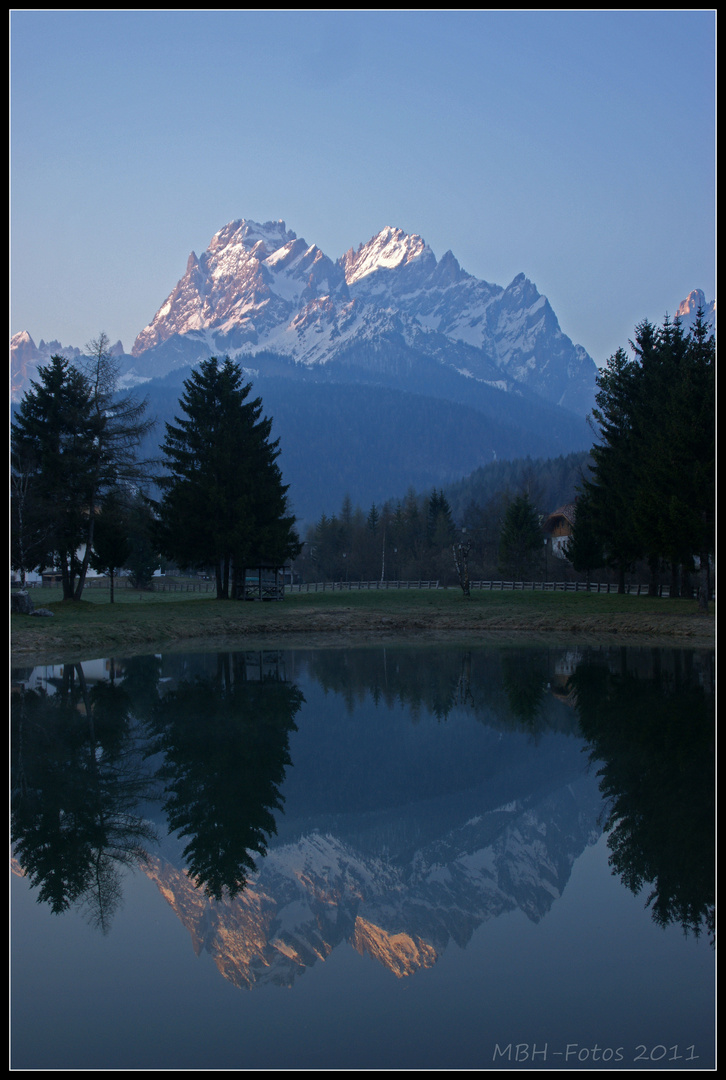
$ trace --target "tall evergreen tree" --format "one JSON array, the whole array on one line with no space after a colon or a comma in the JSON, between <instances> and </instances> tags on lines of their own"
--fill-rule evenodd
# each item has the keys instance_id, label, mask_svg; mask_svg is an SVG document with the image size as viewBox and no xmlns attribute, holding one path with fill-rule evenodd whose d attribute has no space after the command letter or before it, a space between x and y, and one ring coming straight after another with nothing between
<instances>
[{"instance_id":1,"label":"tall evergreen tree","mask_svg":"<svg viewBox=\"0 0 726 1080\"><path fill-rule=\"evenodd\" d=\"M81 563L75 598L80 598L94 543L96 512L106 492L122 485L142 485L150 479L153 462L137 460L137 451L143 439L155 427L155 419L145 416L147 402L117 391L120 363L112 353L107 335L101 331L99 337L86 344L87 354L84 371L89 390L94 431L93 452L89 463L92 475L92 489L88 508L85 552Z\"/></svg>"},{"instance_id":2,"label":"tall evergreen tree","mask_svg":"<svg viewBox=\"0 0 726 1080\"><path fill-rule=\"evenodd\" d=\"M56 565L61 571L64 599L80 600L92 551L96 512L106 492L120 483L140 483L149 478L149 464L136 459L136 449L155 422L143 417L147 404L116 393L119 364L110 354L107 337L103 334L87 346L91 354L84 373L61 356L53 356L48 366L39 368L39 379L24 396L12 428L13 486L17 509L18 547L39 566Z\"/></svg>"},{"instance_id":3,"label":"tall evergreen tree","mask_svg":"<svg viewBox=\"0 0 726 1080\"><path fill-rule=\"evenodd\" d=\"M38 379L24 395L11 430L13 475L18 482L12 486L15 499L23 498L26 510L32 506L31 520L22 521L24 535L16 538L26 552L33 550L32 562L23 569L55 565L61 572L64 599L75 599L82 565L77 553L87 536L89 509L94 499L94 472L96 428L90 389L84 376L63 357L54 354L49 364L38 369ZM21 517L14 515L19 526Z\"/></svg>"},{"instance_id":4,"label":"tall evergreen tree","mask_svg":"<svg viewBox=\"0 0 726 1080\"><path fill-rule=\"evenodd\" d=\"M589 500L588 507L593 526L602 539L607 564L618 571L618 592L624 592L626 570L643 554L642 545L633 524L633 512L636 496L636 480L632 467L637 449L634 421L639 384L640 366L620 347L609 359L597 379L598 390L592 416L599 433L599 440L592 448L593 477L585 481L583 488ZM650 324L645 323L639 328L645 355L650 349L655 334Z\"/></svg>"},{"instance_id":5,"label":"tall evergreen tree","mask_svg":"<svg viewBox=\"0 0 726 1080\"><path fill-rule=\"evenodd\" d=\"M162 479L163 495L160 507L162 551L184 566L214 566L218 599L229 597L231 575L243 591L246 567L269 563L280 565L297 554L301 547L294 526L294 519L287 511L286 489L276 460L279 455L278 440L270 442L271 418L261 418L262 400L248 400L251 384L244 384L242 369L227 357L221 365L214 356L194 370L185 384L180 404L183 415L166 426L166 437L162 448L168 475Z\"/></svg>"},{"instance_id":6,"label":"tall evergreen tree","mask_svg":"<svg viewBox=\"0 0 726 1080\"><path fill-rule=\"evenodd\" d=\"M113 488L105 497L96 520L94 534L94 549L90 559L90 564L94 570L108 575L110 583L110 602L114 604L114 583L119 569L125 564L131 553L131 545L129 537L130 513L128 500L123 492Z\"/></svg>"},{"instance_id":7,"label":"tall evergreen tree","mask_svg":"<svg viewBox=\"0 0 726 1080\"><path fill-rule=\"evenodd\" d=\"M525 574L535 571L543 550L543 537L538 514L527 493L516 496L507 509L500 538L499 554L500 566L503 573L511 573L514 580L520 580Z\"/></svg>"},{"instance_id":8,"label":"tall evergreen tree","mask_svg":"<svg viewBox=\"0 0 726 1080\"><path fill-rule=\"evenodd\" d=\"M658 336L657 361L644 370L643 381L645 392L639 402L638 415L641 438L641 449L634 468L638 481L636 525L649 550L659 553L671 566L671 597L679 593L679 568L692 568L693 555L712 549L712 529L704 528L705 522L712 521L715 496L715 342L698 319L694 330L698 337L683 335L678 319L673 325L666 319Z\"/></svg>"},{"instance_id":9,"label":"tall evergreen tree","mask_svg":"<svg viewBox=\"0 0 726 1080\"><path fill-rule=\"evenodd\" d=\"M602 539L594 520L591 503L587 496L582 496L577 500L575 518L572 534L565 548L565 554L575 570L586 574L586 587L589 592L592 571L604 565L605 558Z\"/></svg>"},{"instance_id":10,"label":"tall evergreen tree","mask_svg":"<svg viewBox=\"0 0 726 1080\"><path fill-rule=\"evenodd\" d=\"M427 511L427 539L429 544L439 548L447 546L453 541L456 531L449 503L443 491L434 489L429 497Z\"/></svg>"},{"instance_id":11,"label":"tall evergreen tree","mask_svg":"<svg viewBox=\"0 0 726 1080\"><path fill-rule=\"evenodd\" d=\"M599 439L592 451L593 464L590 477L583 484L594 527L602 540L608 561L620 569L619 589L624 589L624 568L637 559L646 557L653 571L662 559L670 563L672 572L672 595L677 595L678 567L692 565L692 555L699 554L704 575L702 605L707 605L709 556L714 551L715 457L715 340L706 327L701 311L692 332L684 337L679 323L666 318L659 331L646 321L637 326L630 359L620 348L598 377L597 407L592 411Z\"/></svg>"},{"instance_id":12,"label":"tall evergreen tree","mask_svg":"<svg viewBox=\"0 0 726 1080\"><path fill-rule=\"evenodd\" d=\"M692 527L692 544L699 557L700 581L698 592L699 608L707 611L710 592L709 560L715 551L715 338L705 321L705 314L700 307L690 334L689 361L689 380L684 392L687 393L687 410L692 420L689 434L694 441L691 447L691 470L690 474L692 499L690 506L689 521Z\"/></svg>"}]
</instances>

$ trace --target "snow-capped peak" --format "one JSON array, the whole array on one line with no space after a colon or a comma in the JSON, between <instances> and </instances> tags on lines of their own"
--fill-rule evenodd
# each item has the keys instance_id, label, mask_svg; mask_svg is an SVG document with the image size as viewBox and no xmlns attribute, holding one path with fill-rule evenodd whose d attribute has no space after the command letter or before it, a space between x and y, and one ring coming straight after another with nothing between
<instances>
[{"instance_id":1,"label":"snow-capped peak","mask_svg":"<svg viewBox=\"0 0 726 1080\"><path fill-rule=\"evenodd\" d=\"M705 295L701 289L694 289L689 294L687 298L681 302L677 311L676 316L681 317L686 316L696 312L700 306L705 310L706 306Z\"/></svg>"},{"instance_id":2,"label":"snow-capped peak","mask_svg":"<svg viewBox=\"0 0 726 1080\"><path fill-rule=\"evenodd\" d=\"M23 346L29 346L35 349L35 344L28 331L24 330L17 333L11 337L11 349Z\"/></svg>"},{"instance_id":3,"label":"snow-capped peak","mask_svg":"<svg viewBox=\"0 0 726 1080\"><path fill-rule=\"evenodd\" d=\"M273 252L296 239L296 234L286 229L284 220L269 221L263 224L245 219L238 219L229 223L215 234L209 245L209 253L215 253L224 248L238 245L251 253L257 245L261 244L265 254L258 248L258 257L265 258Z\"/></svg>"},{"instance_id":4,"label":"snow-capped peak","mask_svg":"<svg viewBox=\"0 0 726 1080\"><path fill-rule=\"evenodd\" d=\"M430 250L421 237L415 234L407 234L400 228L387 226L364 245L359 246L356 252L352 248L341 258L341 264L345 273L346 282L349 286L379 269L395 269L420 257Z\"/></svg>"},{"instance_id":5,"label":"snow-capped peak","mask_svg":"<svg viewBox=\"0 0 726 1080\"><path fill-rule=\"evenodd\" d=\"M309 367L354 354L373 356L380 347L413 350L488 384L526 383L531 390L568 407L588 411L597 372L593 361L565 338L549 305L522 273L504 290L465 273L450 250L439 261L421 236L390 225L336 261L288 229L282 219L262 224L239 218L220 229L201 256L190 255L185 274L131 348L134 358L175 339L160 359L162 367L194 352L210 349L240 357L272 352ZM555 364L542 358L554 356Z\"/></svg>"},{"instance_id":6,"label":"snow-capped peak","mask_svg":"<svg viewBox=\"0 0 726 1080\"><path fill-rule=\"evenodd\" d=\"M715 300L710 303L706 301L704 292L700 289L694 289L689 293L688 297L681 302L674 316L679 319L684 332L688 333L695 322L698 310L702 310L705 323L715 330L716 310L716 304Z\"/></svg>"}]
</instances>

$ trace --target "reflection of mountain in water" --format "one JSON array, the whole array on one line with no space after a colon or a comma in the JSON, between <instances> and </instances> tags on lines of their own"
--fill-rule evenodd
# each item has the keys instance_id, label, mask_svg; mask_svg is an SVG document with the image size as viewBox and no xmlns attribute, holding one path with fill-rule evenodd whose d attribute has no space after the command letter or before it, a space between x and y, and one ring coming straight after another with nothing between
<instances>
[{"instance_id":1,"label":"reflection of mountain in water","mask_svg":"<svg viewBox=\"0 0 726 1080\"><path fill-rule=\"evenodd\" d=\"M459 806L459 822L413 852L405 861L390 857L383 840L395 830L395 813L366 834L366 853L339 836L315 831L270 850L243 893L233 900L215 904L194 888L190 879L166 860L153 860L150 874L191 935L196 953L210 952L221 972L237 986L248 988L259 982L290 986L296 976L344 942L377 960L399 977L433 965L451 940L463 948L478 925L500 914L519 909L535 922L544 916L566 885L575 859L598 834L596 822L600 801L594 776L582 775L583 763L576 747L568 760L570 783L558 776L550 791L531 796L526 792L502 805L468 816L484 789L466 793ZM425 832L433 834L439 799L431 805L421 804L408 809L429 819ZM550 754L540 763L545 773L552 764ZM378 846L372 833L380 832Z\"/></svg>"},{"instance_id":2,"label":"reflection of mountain in water","mask_svg":"<svg viewBox=\"0 0 726 1080\"><path fill-rule=\"evenodd\" d=\"M607 823L614 869L635 893L650 882L653 918L697 930L713 906L713 655L673 650L633 649L560 650L511 648L430 650L380 649L182 655L114 661L92 674L80 664L56 671L15 673L12 702L12 833L19 864L54 912L91 902L94 921L108 930L117 894L114 866L145 859L149 817L169 834L144 866L189 931L198 954L205 949L235 986L291 985L297 975L345 941L401 976L434 964L451 940L463 947L482 922L515 909L538 922L562 893L577 857Z\"/></svg>"}]
</instances>

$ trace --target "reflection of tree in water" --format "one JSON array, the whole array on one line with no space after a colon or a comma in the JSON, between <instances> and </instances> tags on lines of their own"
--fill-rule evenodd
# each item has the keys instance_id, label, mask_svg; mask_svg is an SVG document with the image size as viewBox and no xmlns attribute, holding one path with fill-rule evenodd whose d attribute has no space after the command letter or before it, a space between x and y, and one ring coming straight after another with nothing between
<instances>
[{"instance_id":1,"label":"reflection of tree in water","mask_svg":"<svg viewBox=\"0 0 726 1080\"><path fill-rule=\"evenodd\" d=\"M415 723L424 709L441 721L446 719L453 708L466 703L469 690L467 675L467 658L471 654L420 650L401 647L377 647L369 649L321 650L310 654L308 665L311 673L324 689L342 696L349 714L370 695L377 706L382 701L389 709L400 704L408 708Z\"/></svg>"},{"instance_id":2,"label":"reflection of tree in water","mask_svg":"<svg viewBox=\"0 0 726 1080\"><path fill-rule=\"evenodd\" d=\"M516 649L502 653L502 682L511 713L525 729L537 735L547 726L544 717L543 708L547 694L549 658L546 649Z\"/></svg>"},{"instance_id":3,"label":"reflection of tree in water","mask_svg":"<svg viewBox=\"0 0 726 1080\"><path fill-rule=\"evenodd\" d=\"M652 888L647 899L655 921L661 926L674 922L697 935L705 928L713 934L715 891L714 864L714 746L713 655L704 657L701 671L706 685L699 685L694 654L686 650L652 651L647 677L622 661L616 674L603 665L582 664L572 677L582 729L592 748L590 758L600 765L601 789L609 801L606 829L609 833L610 864L635 895L647 884Z\"/></svg>"},{"instance_id":4,"label":"reflection of tree in water","mask_svg":"<svg viewBox=\"0 0 726 1080\"><path fill-rule=\"evenodd\" d=\"M552 655L547 648L427 649L402 647L364 649L326 650L310 654L308 665L310 672L323 688L344 697L349 713L370 694L376 704L382 699L389 709L400 703L408 710L415 723L424 711L440 720L446 720L454 709L464 708L488 724L510 730L523 730L536 736L562 724L572 730L575 723L553 713L551 696L547 691Z\"/></svg>"},{"instance_id":5,"label":"reflection of tree in water","mask_svg":"<svg viewBox=\"0 0 726 1080\"><path fill-rule=\"evenodd\" d=\"M165 808L169 829L188 839L184 852L191 877L213 898L220 900L225 892L232 898L245 886L247 873L255 868L253 853L265 855L268 835L276 833L274 811L281 811L283 799L279 791L289 760L289 734L295 730L294 717L305 699L295 685L268 676L255 681L249 680L243 654L219 654L216 675L182 683L158 701L152 712L150 753L164 752L164 763L159 774L165 783Z\"/></svg>"},{"instance_id":6,"label":"reflection of tree in water","mask_svg":"<svg viewBox=\"0 0 726 1080\"><path fill-rule=\"evenodd\" d=\"M129 697L123 688L107 682L88 688L81 665L66 665L54 692L23 690L11 696L12 768L11 834L15 855L32 886L38 888L38 902L47 902L56 914L78 903L84 906L90 921L106 933L120 900L119 868L146 859L146 846L153 838L153 829L133 811L147 787L130 727Z\"/></svg>"}]
</instances>

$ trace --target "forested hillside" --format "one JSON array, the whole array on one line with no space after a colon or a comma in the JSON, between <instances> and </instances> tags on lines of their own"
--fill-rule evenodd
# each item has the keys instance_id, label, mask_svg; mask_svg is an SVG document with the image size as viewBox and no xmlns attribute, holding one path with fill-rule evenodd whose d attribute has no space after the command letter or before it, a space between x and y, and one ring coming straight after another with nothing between
<instances>
[{"instance_id":1,"label":"forested hillside","mask_svg":"<svg viewBox=\"0 0 726 1080\"><path fill-rule=\"evenodd\" d=\"M526 457L494 462L479 468L457 482L446 486L446 494L455 518L463 519L471 505L485 506L502 495L526 492L540 513L546 515L561 505L574 501L582 478L588 474L588 465L591 460L590 451L586 450L555 457L534 458Z\"/></svg>"},{"instance_id":2,"label":"forested hillside","mask_svg":"<svg viewBox=\"0 0 726 1080\"><path fill-rule=\"evenodd\" d=\"M517 500L525 499L537 540L526 560L527 569L538 574L546 569L546 556L541 542L540 521L559 505L574 501L590 456L587 451L553 459L519 459L489 464L449 488L418 491L410 488L404 498L392 498L363 508L348 494L333 515L324 514L305 531L305 547L295 569L306 580L395 580L436 579L445 584L455 584L458 576L452 552L454 545L466 540L469 566L471 579L499 577L505 569L512 575L511 559L502 550L502 531L508 512Z\"/></svg>"},{"instance_id":3,"label":"forested hillside","mask_svg":"<svg viewBox=\"0 0 726 1080\"><path fill-rule=\"evenodd\" d=\"M273 417L272 436L280 439L280 466L289 491L290 505L302 527L337 512L345 495L364 508L404 496L410 488L425 494L435 487L449 488L474 471L506 459L530 456L532 460L587 449L592 439L584 419L551 406L491 389L487 398L477 398L477 407L449 400L439 400L395 387L311 381L281 377L253 378L252 395L262 397L264 415ZM149 399L149 413L157 417L157 427L145 451L150 454L164 437L164 421L174 420L182 378L188 377L189 369L179 369L166 379L154 381L137 389Z\"/></svg>"}]
</instances>

